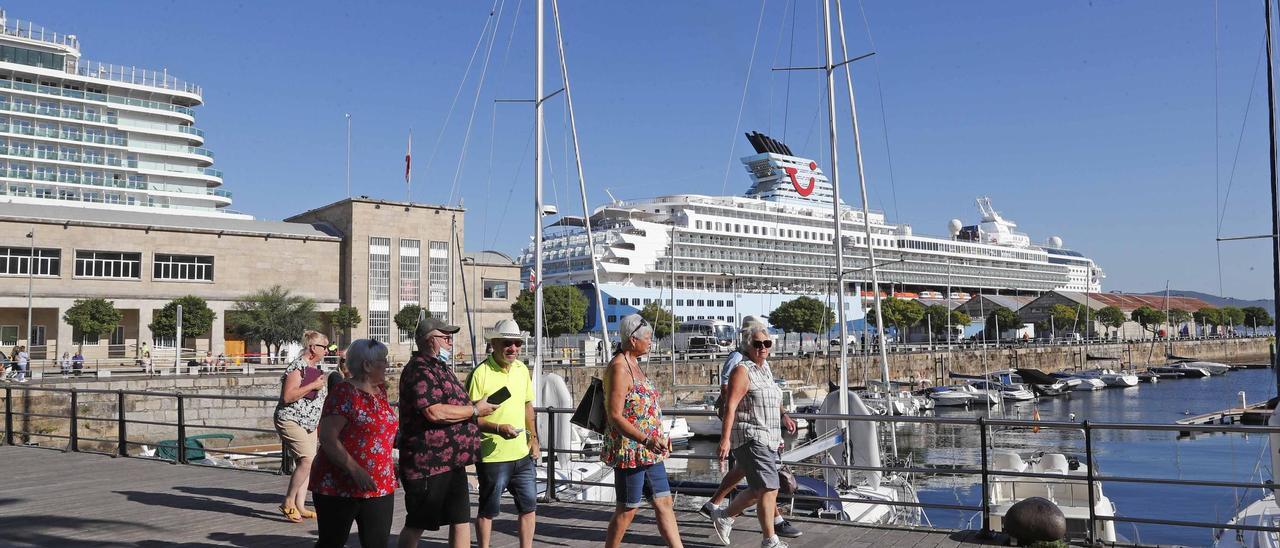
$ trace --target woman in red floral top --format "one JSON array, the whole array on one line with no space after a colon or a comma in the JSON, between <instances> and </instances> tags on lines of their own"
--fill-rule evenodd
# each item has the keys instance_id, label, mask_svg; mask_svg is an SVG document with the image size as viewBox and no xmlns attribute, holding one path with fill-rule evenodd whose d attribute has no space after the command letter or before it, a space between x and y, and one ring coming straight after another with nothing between
<instances>
[{"instance_id":1,"label":"woman in red floral top","mask_svg":"<svg viewBox=\"0 0 1280 548\"><path fill-rule=\"evenodd\" d=\"M397 411L389 404L385 382L388 348L375 340L363 339L353 342L346 352L347 364L352 377L334 387L325 400L318 430L321 450L312 470L310 485L318 518L319 536L316 547L345 546L353 520L358 524L361 545L365 547L386 547L390 533L397 482L392 451L398 424Z\"/></svg>"}]
</instances>

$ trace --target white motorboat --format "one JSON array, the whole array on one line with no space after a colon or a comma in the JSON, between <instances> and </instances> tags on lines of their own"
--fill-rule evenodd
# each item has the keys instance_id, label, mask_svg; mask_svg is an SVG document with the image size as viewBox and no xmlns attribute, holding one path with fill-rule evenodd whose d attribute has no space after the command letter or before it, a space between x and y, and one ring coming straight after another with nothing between
<instances>
[{"instance_id":1,"label":"white motorboat","mask_svg":"<svg viewBox=\"0 0 1280 548\"><path fill-rule=\"evenodd\" d=\"M970 384L961 384L950 388L973 395L975 399L974 405L981 406L985 406L989 405L993 407L999 406L1003 400L1002 396L998 391L980 390Z\"/></svg>"},{"instance_id":2,"label":"white motorboat","mask_svg":"<svg viewBox=\"0 0 1280 548\"><path fill-rule=\"evenodd\" d=\"M1212 375L1207 369L1190 365L1186 362L1175 362L1162 366L1155 366L1150 368L1151 371L1159 373L1180 373L1183 378L1205 378Z\"/></svg>"},{"instance_id":3,"label":"white motorboat","mask_svg":"<svg viewBox=\"0 0 1280 548\"><path fill-rule=\"evenodd\" d=\"M1273 527L1280 525L1280 506L1277 502L1276 491L1268 489L1262 498L1245 506L1230 520L1229 525ZM1219 547L1260 548L1265 547L1274 548L1280 546L1280 534L1262 531L1223 529L1215 533L1215 546ZM1270 446L1271 482L1275 484L1280 483L1280 445L1280 434L1272 433L1268 434ZM1268 426L1280 426L1280 408L1276 409L1268 420Z\"/></svg>"},{"instance_id":4,"label":"white motorboat","mask_svg":"<svg viewBox=\"0 0 1280 548\"><path fill-rule=\"evenodd\" d=\"M1097 379L1111 387L1130 387L1137 386L1139 382L1138 376L1132 373L1107 369L1096 369L1079 372L1078 376L1085 378Z\"/></svg>"},{"instance_id":5,"label":"white motorboat","mask_svg":"<svg viewBox=\"0 0 1280 548\"><path fill-rule=\"evenodd\" d=\"M686 427L694 436L711 437L720 437L722 428L722 422L719 417L715 415L715 403L719 395L719 390L707 390L700 395L700 399L690 402L682 402L675 407L674 411L679 412L691 411L708 412L704 415L693 415L682 417L686 422Z\"/></svg>"},{"instance_id":6,"label":"white motorboat","mask_svg":"<svg viewBox=\"0 0 1280 548\"><path fill-rule=\"evenodd\" d=\"M1201 369L1206 371L1211 375L1223 375L1232 369L1231 366L1222 363L1197 360L1187 360L1187 361L1178 362L1187 367L1192 367Z\"/></svg>"},{"instance_id":7,"label":"white motorboat","mask_svg":"<svg viewBox=\"0 0 1280 548\"><path fill-rule=\"evenodd\" d=\"M1011 451L997 451L992 454L990 501L992 530L1003 530L1003 519L1014 504L1030 497L1043 497L1053 502L1066 517L1068 538L1082 539L1086 536L1090 514L1087 464L1071 459L1060 453L1039 453L1027 456ZM1093 514L1102 517L1116 516L1115 504L1103 494L1101 482L1094 481L1092 487L1094 500ZM1093 538L1104 543L1117 542L1113 521L1109 520L1094 520ZM1069 478L1032 478L999 475L1000 471L1063 475Z\"/></svg>"},{"instance_id":8,"label":"white motorboat","mask_svg":"<svg viewBox=\"0 0 1280 548\"><path fill-rule=\"evenodd\" d=\"M663 430L670 439L673 446L680 447L688 446L690 441L694 437L694 433L690 430L687 419L683 417L677 417L673 418L663 418Z\"/></svg>"},{"instance_id":9,"label":"white motorboat","mask_svg":"<svg viewBox=\"0 0 1280 548\"><path fill-rule=\"evenodd\" d=\"M953 389L956 387L937 387L929 392L928 397L939 407L968 407L979 398L977 395L961 390Z\"/></svg>"},{"instance_id":10,"label":"white motorboat","mask_svg":"<svg viewBox=\"0 0 1280 548\"><path fill-rule=\"evenodd\" d=\"M1005 384L991 381L975 380L968 383L979 391L987 391L993 393L998 393L1002 399L1015 402L1032 401L1036 399L1036 394L1023 385L1017 384Z\"/></svg>"},{"instance_id":11,"label":"white motorboat","mask_svg":"<svg viewBox=\"0 0 1280 548\"><path fill-rule=\"evenodd\" d=\"M1097 378L1081 377L1074 377L1068 380L1071 385L1073 391L1092 391L1101 390L1107 387L1107 384L1103 381ZM1070 381L1079 381L1071 384Z\"/></svg>"}]
</instances>

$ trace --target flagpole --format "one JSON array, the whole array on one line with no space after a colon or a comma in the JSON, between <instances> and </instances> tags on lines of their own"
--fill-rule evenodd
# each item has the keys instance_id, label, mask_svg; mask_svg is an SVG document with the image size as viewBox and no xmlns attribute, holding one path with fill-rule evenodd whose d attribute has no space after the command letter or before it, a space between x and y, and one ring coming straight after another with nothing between
<instances>
[{"instance_id":1,"label":"flagpole","mask_svg":"<svg viewBox=\"0 0 1280 548\"><path fill-rule=\"evenodd\" d=\"M411 191L411 161L412 139L412 129L410 128L409 132L406 156L405 158L406 166L405 177L407 189L407 203L412 204Z\"/></svg>"},{"instance_id":2,"label":"flagpole","mask_svg":"<svg viewBox=\"0 0 1280 548\"><path fill-rule=\"evenodd\" d=\"M351 196L351 137L352 117L350 113L346 113L347 128L346 139L346 186L348 198L352 197Z\"/></svg>"}]
</instances>

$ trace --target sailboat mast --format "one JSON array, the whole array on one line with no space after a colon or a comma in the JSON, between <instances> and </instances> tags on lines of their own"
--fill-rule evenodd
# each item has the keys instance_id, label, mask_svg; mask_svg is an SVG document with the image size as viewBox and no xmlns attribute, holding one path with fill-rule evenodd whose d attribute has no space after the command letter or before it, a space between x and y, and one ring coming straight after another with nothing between
<instances>
[{"instance_id":1,"label":"sailboat mast","mask_svg":"<svg viewBox=\"0 0 1280 548\"><path fill-rule=\"evenodd\" d=\"M535 112L534 145L533 163L534 167L534 180L535 230L533 287L535 304L534 321L534 331L533 382L535 405L541 405L542 356L543 352L543 228L542 167L541 162L543 151L543 62L544 4L543 0L536 0L534 103Z\"/></svg>"},{"instance_id":2,"label":"sailboat mast","mask_svg":"<svg viewBox=\"0 0 1280 548\"><path fill-rule=\"evenodd\" d=\"M842 217L839 180L837 134L835 116L834 73L829 0L823 0L823 20L825 39L825 67L826 79L829 140L831 160L831 168L830 179L833 191L834 236L836 281L837 313L840 337L839 374L839 412L846 415L849 409L848 394L848 371L847 358L848 348L844 280Z\"/></svg>"},{"instance_id":3,"label":"sailboat mast","mask_svg":"<svg viewBox=\"0 0 1280 548\"><path fill-rule=\"evenodd\" d=\"M607 324L593 235L590 219L591 215L587 199L585 179L576 125L576 120L568 74L557 1L552 0L552 10L556 33L556 41L571 132L584 218L584 226L591 263L595 293L596 311L603 343L607 349L610 345Z\"/></svg>"},{"instance_id":4,"label":"sailboat mast","mask_svg":"<svg viewBox=\"0 0 1280 548\"><path fill-rule=\"evenodd\" d=\"M888 348L884 342L884 319L881 313L881 298L879 298L879 276L876 266L876 251L872 246L872 217L867 201L867 176L863 169L863 144L858 126L858 101L854 101L854 77L851 70L845 65L845 86L849 92L849 113L854 123L854 162L858 167L858 185L863 196L863 229L867 238L867 258L872 276L872 292L876 301L876 333L879 338L878 346L881 357L881 381L884 385L884 397L888 403L888 412L893 415L893 392L888 381ZM849 43L845 39L845 11L839 0L836 0L836 18L840 28L840 50L842 58L849 59ZM897 456L897 431L890 422L890 441L893 451L893 455ZM827 65L831 64L831 53L828 46ZM828 86L832 75L827 73ZM831 119L835 119L834 112Z\"/></svg>"},{"instance_id":5,"label":"sailboat mast","mask_svg":"<svg viewBox=\"0 0 1280 548\"><path fill-rule=\"evenodd\" d=\"M1271 0L1264 0L1265 8L1266 30L1265 34L1266 42L1268 106L1269 150L1271 206L1271 247L1273 262L1273 298L1280 302L1280 200L1280 179L1277 175L1277 159L1278 155L1277 138L1276 102L1272 39L1272 11ZM1278 391L1280 389L1280 370L1273 362L1272 367L1276 374Z\"/></svg>"}]
</instances>

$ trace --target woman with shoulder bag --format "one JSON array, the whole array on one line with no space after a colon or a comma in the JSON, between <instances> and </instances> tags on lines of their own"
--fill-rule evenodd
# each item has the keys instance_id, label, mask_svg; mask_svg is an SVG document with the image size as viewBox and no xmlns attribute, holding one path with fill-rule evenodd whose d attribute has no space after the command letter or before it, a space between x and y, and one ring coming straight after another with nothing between
<instances>
[{"instance_id":1,"label":"woman with shoulder bag","mask_svg":"<svg viewBox=\"0 0 1280 548\"><path fill-rule=\"evenodd\" d=\"M285 458L295 460L295 465L283 503L279 507L279 511L291 522L302 522L304 518L313 518L317 515L304 507L312 462L317 453L318 441L316 432L327 390L325 374L319 369L319 364L327 352L328 341L324 335L316 331L306 330L303 335L303 352L284 370L279 401L275 410L274 425L280 437Z\"/></svg>"},{"instance_id":2,"label":"woman with shoulder bag","mask_svg":"<svg viewBox=\"0 0 1280 548\"><path fill-rule=\"evenodd\" d=\"M616 502L615 511L609 522L605 545L609 548L619 547L643 499L648 497L655 510L660 534L669 547L682 547L664 460L670 452L670 440L663 434L659 392L639 365L639 358L647 353L652 343L653 330L649 323L636 313L622 318L619 324L620 349L608 364L604 379L606 424L601 456L604 463L614 468Z\"/></svg>"}]
</instances>

